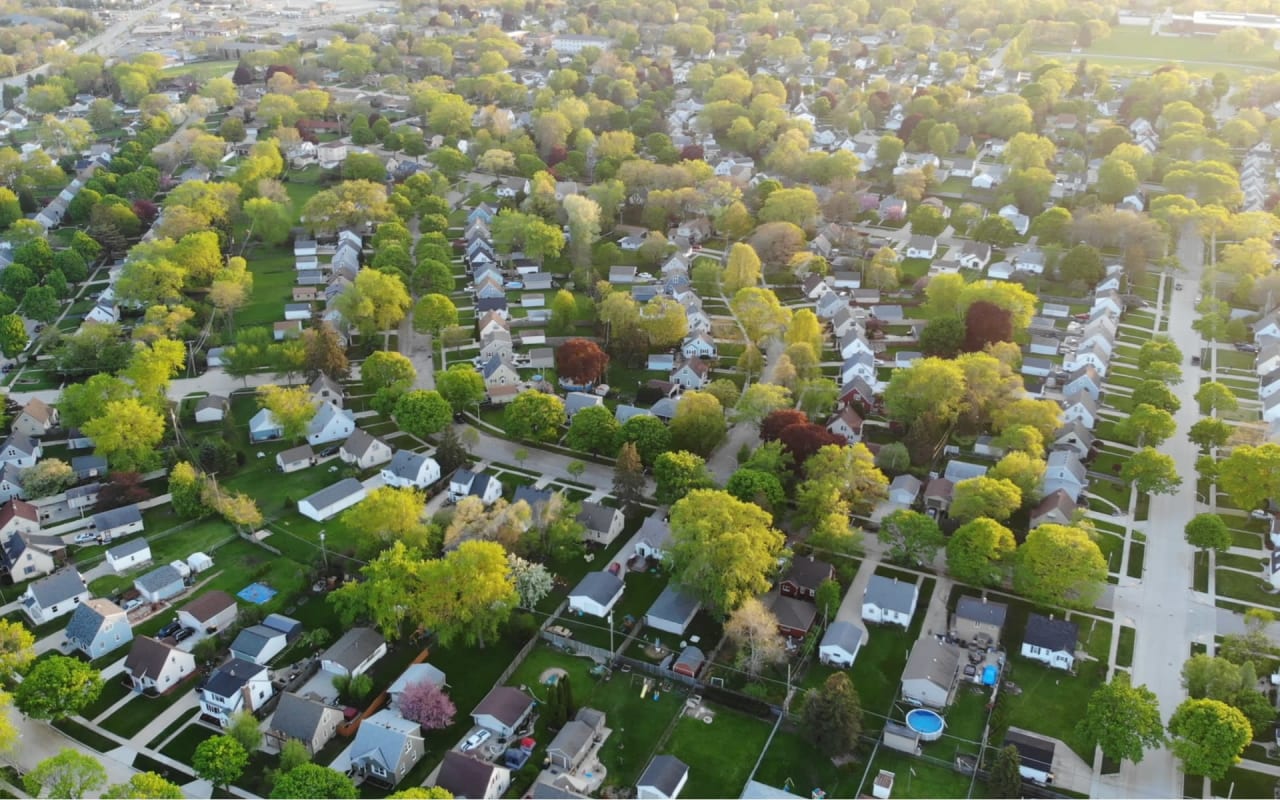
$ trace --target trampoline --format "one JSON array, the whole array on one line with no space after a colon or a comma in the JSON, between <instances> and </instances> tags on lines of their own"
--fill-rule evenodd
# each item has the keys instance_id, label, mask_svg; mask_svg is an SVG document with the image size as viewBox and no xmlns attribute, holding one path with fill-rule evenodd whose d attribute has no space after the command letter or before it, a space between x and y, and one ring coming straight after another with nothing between
<instances>
[{"instance_id":1,"label":"trampoline","mask_svg":"<svg viewBox=\"0 0 1280 800\"><path fill-rule=\"evenodd\" d=\"M237 597L248 602L261 605L266 603L274 597L277 591L264 584L254 582L244 588L237 593Z\"/></svg>"}]
</instances>

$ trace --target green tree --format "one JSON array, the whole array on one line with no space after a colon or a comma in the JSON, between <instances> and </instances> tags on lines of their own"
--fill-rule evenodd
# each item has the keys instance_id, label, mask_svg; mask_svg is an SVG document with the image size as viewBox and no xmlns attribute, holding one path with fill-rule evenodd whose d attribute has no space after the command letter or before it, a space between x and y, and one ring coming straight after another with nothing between
<instances>
[{"instance_id":1,"label":"green tree","mask_svg":"<svg viewBox=\"0 0 1280 800\"><path fill-rule=\"evenodd\" d=\"M140 471L157 461L156 449L164 436L165 422L159 412L135 399L130 398L108 402L101 410L100 415L91 419L83 425L83 433L95 441L95 453L107 459L113 469L125 471Z\"/></svg>"},{"instance_id":2,"label":"green tree","mask_svg":"<svg viewBox=\"0 0 1280 800\"><path fill-rule=\"evenodd\" d=\"M1195 394L1195 399L1203 411L1207 409L1208 413L1223 412L1232 412L1238 409L1238 399L1232 390L1223 383L1216 381L1208 381L1200 385Z\"/></svg>"},{"instance_id":3,"label":"green tree","mask_svg":"<svg viewBox=\"0 0 1280 800\"><path fill-rule=\"evenodd\" d=\"M449 402L436 390L414 390L405 393L395 404L394 417L401 428L413 436L424 438L434 435L444 429L451 421L453 410Z\"/></svg>"},{"instance_id":4,"label":"green tree","mask_svg":"<svg viewBox=\"0 0 1280 800\"><path fill-rule=\"evenodd\" d=\"M1221 780L1233 765L1239 762L1242 753L1253 737L1253 730L1243 713L1221 701L1205 699L1188 699L1181 704L1169 720L1168 729L1171 739L1170 749L1182 762L1184 771L1193 775L1202 775L1215 780Z\"/></svg>"},{"instance_id":5,"label":"green tree","mask_svg":"<svg viewBox=\"0 0 1280 800\"><path fill-rule=\"evenodd\" d=\"M771 290L754 287L746 287L736 292L730 303L730 309L743 327L750 341L759 343L783 331L790 321L792 315L791 310L782 304Z\"/></svg>"},{"instance_id":6,"label":"green tree","mask_svg":"<svg viewBox=\"0 0 1280 800\"><path fill-rule=\"evenodd\" d=\"M466 364L451 364L447 370L439 371L435 374L436 389L448 402L455 412L461 412L479 405L485 399L486 391L483 379L479 372Z\"/></svg>"},{"instance_id":7,"label":"green tree","mask_svg":"<svg viewBox=\"0 0 1280 800\"><path fill-rule=\"evenodd\" d=\"M402 320L412 301L400 277L370 269L363 269L357 275L355 281L335 299L334 306L343 319L360 330L363 335L370 336L376 332L391 330Z\"/></svg>"},{"instance_id":8,"label":"green tree","mask_svg":"<svg viewBox=\"0 0 1280 800\"><path fill-rule=\"evenodd\" d=\"M257 393L259 406L269 411L281 428L283 438L295 441L301 440L306 434L309 426L317 411L317 406L313 404L309 390L306 386L288 387L281 387L271 384L259 386Z\"/></svg>"},{"instance_id":9,"label":"green tree","mask_svg":"<svg viewBox=\"0 0 1280 800\"><path fill-rule=\"evenodd\" d=\"M257 720L252 714L245 711L239 711L230 716L224 728L226 734L237 741L247 752L251 753L258 749L262 741L262 733L259 729Z\"/></svg>"},{"instance_id":10,"label":"green tree","mask_svg":"<svg viewBox=\"0 0 1280 800\"><path fill-rule=\"evenodd\" d=\"M1148 404L1139 404L1134 407L1128 416L1121 419L1117 426L1117 432L1122 440L1139 446L1148 445L1158 445L1166 440L1176 432L1176 422L1168 411Z\"/></svg>"},{"instance_id":11,"label":"green tree","mask_svg":"<svg viewBox=\"0 0 1280 800\"><path fill-rule=\"evenodd\" d=\"M1016 591L1037 603L1060 605L1075 608L1091 608L1105 585L1108 573L1106 560L1088 532L1080 528L1053 524L1042 524L1029 532L1025 541L1018 549L1014 559L1013 584Z\"/></svg>"},{"instance_id":12,"label":"green tree","mask_svg":"<svg viewBox=\"0 0 1280 800\"><path fill-rule=\"evenodd\" d=\"M889 558L895 561L916 565L929 565L946 541L938 524L932 517L912 510L900 509L889 514L882 521L876 537L886 546Z\"/></svg>"},{"instance_id":13,"label":"green tree","mask_svg":"<svg viewBox=\"0 0 1280 800\"><path fill-rule=\"evenodd\" d=\"M249 754L239 742L227 735L218 735L202 741L194 751L191 764L198 776L211 782L216 787L226 789L240 777L249 761Z\"/></svg>"},{"instance_id":14,"label":"green tree","mask_svg":"<svg viewBox=\"0 0 1280 800\"><path fill-rule=\"evenodd\" d=\"M699 454L708 455L723 440L727 430L724 413L717 399L708 393L695 391L685 393L678 402L675 414L670 426L672 439L679 442L688 449Z\"/></svg>"},{"instance_id":15,"label":"green tree","mask_svg":"<svg viewBox=\"0 0 1280 800\"><path fill-rule=\"evenodd\" d=\"M686 450L661 453L656 459L653 470L656 483L656 500L663 505L672 505L695 489L707 489L714 488L714 481L702 457Z\"/></svg>"},{"instance_id":16,"label":"green tree","mask_svg":"<svg viewBox=\"0 0 1280 800\"><path fill-rule=\"evenodd\" d=\"M1016 747L1009 745L998 751L988 777L988 789L992 797L1003 798L1017 798L1022 797L1022 779L1020 771L1020 754Z\"/></svg>"},{"instance_id":17,"label":"green tree","mask_svg":"<svg viewBox=\"0 0 1280 800\"><path fill-rule=\"evenodd\" d=\"M81 710L96 700L104 687L100 671L77 659L54 654L38 661L31 667L14 693L14 704L26 715L35 719L58 720L79 714Z\"/></svg>"},{"instance_id":18,"label":"green tree","mask_svg":"<svg viewBox=\"0 0 1280 800\"><path fill-rule=\"evenodd\" d=\"M777 475L762 470L743 467L733 473L725 487L727 492L740 500L754 503L771 512L781 509L786 499L786 491Z\"/></svg>"},{"instance_id":19,"label":"green tree","mask_svg":"<svg viewBox=\"0 0 1280 800\"><path fill-rule=\"evenodd\" d=\"M1280 496L1280 444L1266 443L1258 446L1241 445L1233 448L1228 456L1219 460L1217 468L1217 482L1219 491L1228 494L1236 506L1249 509L1263 508L1268 498Z\"/></svg>"},{"instance_id":20,"label":"green tree","mask_svg":"<svg viewBox=\"0 0 1280 800\"><path fill-rule=\"evenodd\" d=\"M141 772L131 775L126 783L109 786L103 793L104 798L127 798L131 800L182 800L185 796L180 786L171 782L154 772Z\"/></svg>"},{"instance_id":21,"label":"green tree","mask_svg":"<svg viewBox=\"0 0 1280 800\"><path fill-rule=\"evenodd\" d=\"M1105 756L1116 761L1127 759L1135 763L1141 762L1146 749L1158 747L1164 742L1164 729L1156 695L1144 685L1132 686L1128 673L1118 671L1110 682L1094 691L1090 698L1084 715L1076 727L1079 735L1098 744Z\"/></svg>"},{"instance_id":22,"label":"green tree","mask_svg":"<svg viewBox=\"0 0 1280 800\"><path fill-rule=\"evenodd\" d=\"M1001 584L1016 551L1016 539L1009 529L992 519L980 517L958 527L946 544L947 568L953 577L963 582L981 585L997 586Z\"/></svg>"},{"instance_id":23,"label":"green tree","mask_svg":"<svg viewBox=\"0 0 1280 800\"><path fill-rule=\"evenodd\" d=\"M444 328L458 324L458 312L453 302L447 296L440 294L426 294L413 306L413 322L415 330L421 333L439 334Z\"/></svg>"},{"instance_id":24,"label":"green tree","mask_svg":"<svg viewBox=\"0 0 1280 800\"><path fill-rule=\"evenodd\" d=\"M1149 494L1172 494L1181 484L1181 478L1177 473L1176 463L1170 455L1158 451L1151 447L1145 447L1130 455L1126 460L1121 469L1120 477L1134 486L1137 491Z\"/></svg>"},{"instance_id":25,"label":"green tree","mask_svg":"<svg viewBox=\"0 0 1280 800\"><path fill-rule=\"evenodd\" d=\"M1142 344L1138 354L1139 371L1144 371L1153 364L1157 362L1165 362L1179 364L1183 362L1183 357L1181 351L1169 337L1162 335L1157 335Z\"/></svg>"},{"instance_id":26,"label":"green tree","mask_svg":"<svg viewBox=\"0 0 1280 800\"><path fill-rule=\"evenodd\" d=\"M277 779L270 794L270 798L332 798L336 800L359 797L358 792L354 784L347 775L325 766L314 764L302 764L287 772L282 773Z\"/></svg>"},{"instance_id":27,"label":"green tree","mask_svg":"<svg viewBox=\"0 0 1280 800\"><path fill-rule=\"evenodd\" d=\"M392 351L376 351L367 358L361 366L361 380L366 392L373 394L382 389L394 386L409 386L417 379L417 373L411 361L401 353Z\"/></svg>"},{"instance_id":28,"label":"green tree","mask_svg":"<svg viewBox=\"0 0 1280 800\"><path fill-rule=\"evenodd\" d=\"M732 245L729 251L722 280L725 294L732 295L744 288L757 286L760 280L761 272L761 265L760 258L750 244L739 242Z\"/></svg>"},{"instance_id":29,"label":"green tree","mask_svg":"<svg viewBox=\"0 0 1280 800\"><path fill-rule=\"evenodd\" d=\"M656 417L650 414L640 414L629 419L622 424L619 433L619 444L633 443L643 464L651 467L661 453L666 452L671 446L671 431Z\"/></svg>"},{"instance_id":30,"label":"green tree","mask_svg":"<svg viewBox=\"0 0 1280 800\"><path fill-rule=\"evenodd\" d=\"M643 500L646 484L643 465L635 444L631 442L625 442L620 447L615 464L613 483L613 493L624 510L631 514Z\"/></svg>"},{"instance_id":31,"label":"green tree","mask_svg":"<svg viewBox=\"0 0 1280 800\"><path fill-rule=\"evenodd\" d=\"M852 753L858 744L862 729L862 711L858 694L847 674L843 672L836 672L828 677L820 688L808 690L805 695L801 717L805 738L827 757L834 757Z\"/></svg>"},{"instance_id":32,"label":"green tree","mask_svg":"<svg viewBox=\"0 0 1280 800\"><path fill-rule=\"evenodd\" d=\"M54 289L49 286L34 286L25 293L21 306L25 316L33 320L46 323L51 323L56 319L61 309L61 304Z\"/></svg>"},{"instance_id":33,"label":"green tree","mask_svg":"<svg viewBox=\"0 0 1280 800\"><path fill-rule=\"evenodd\" d=\"M1091 286L1095 284L1105 276L1105 271L1100 251L1091 245L1082 243L1071 248L1063 257L1059 265L1059 272L1063 280L1071 282L1078 282Z\"/></svg>"},{"instance_id":34,"label":"green tree","mask_svg":"<svg viewBox=\"0 0 1280 800\"><path fill-rule=\"evenodd\" d=\"M920 335L920 346L926 355L949 359L955 357L961 350L966 334L966 323L956 315L934 317L925 326Z\"/></svg>"},{"instance_id":35,"label":"green tree","mask_svg":"<svg viewBox=\"0 0 1280 800\"><path fill-rule=\"evenodd\" d=\"M29 338L22 318L12 313L0 318L0 352L7 358L15 358L24 350L29 342Z\"/></svg>"},{"instance_id":36,"label":"green tree","mask_svg":"<svg viewBox=\"0 0 1280 800\"><path fill-rule=\"evenodd\" d=\"M1186 541L1193 546L1203 551L1213 550L1219 553L1224 553L1232 546L1233 542L1231 531L1222 517L1214 513L1200 513L1193 517L1186 525L1184 530Z\"/></svg>"},{"instance_id":37,"label":"green tree","mask_svg":"<svg viewBox=\"0 0 1280 800\"><path fill-rule=\"evenodd\" d=\"M530 391L521 393L508 404L504 413L504 428L509 435L516 439L550 442L559 438L561 427L565 420L564 402L558 396Z\"/></svg>"},{"instance_id":38,"label":"green tree","mask_svg":"<svg viewBox=\"0 0 1280 800\"><path fill-rule=\"evenodd\" d=\"M1131 398L1134 407L1136 408L1142 405L1149 405L1175 414L1180 409L1180 402L1169 387L1163 381L1148 379L1139 383L1132 393ZM1154 364L1153 368L1160 366L1160 364Z\"/></svg>"},{"instance_id":39,"label":"green tree","mask_svg":"<svg viewBox=\"0 0 1280 800\"><path fill-rule=\"evenodd\" d=\"M71 748L64 748L57 754L45 759L23 777L24 788L33 796L38 797L43 793L50 797L75 799L85 797L107 782L107 771L97 759L90 755Z\"/></svg>"},{"instance_id":40,"label":"green tree","mask_svg":"<svg viewBox=\"0 0 1280 800\"><path fill-rule=\"evenodd\" d=\"M791 392L786 387L771 383L756 383L749 385L739 398L734 410L734 422L753 424L757 426L773 412L790 407L791 403Z\"/></svg>"},{"instance_id":41,"label":"green tree","mask_svg":"<svg viewBox=\"0 0 1280 800\"><path fill-rule=\"evenodd\" d=\"M174 465L169 474L168 488L174 510L181 518L192 519L204 516L208 511L202 500L203 481L201 475L190 462L182 461Z\"/></svg>"},{"instance_id":42,"label":"green tree","mask_svg":"<svg viewBox=\"0 0 1280 800\"><path fill-rule=\"evenodd\" d=\"M573 417L566 435L566 444L573 449L599 454L610 455L615 448L617 436L620 426L613 412L605 406L591 406L578 411Z\"/></svg>"},{"instance_id":43,"label":"green tree","mask_svg":"<svg viewBox=\"0 0 1280 800\"><path fill-rule=\"evenodd\" d=\"M959 480L954 487L952 504L949 512L952 518L965 521L986 517L999 521L1007 520L1022 504L1022 494L1017 485L1007 479L983 476Z\"/></svg>"}]
</instances>

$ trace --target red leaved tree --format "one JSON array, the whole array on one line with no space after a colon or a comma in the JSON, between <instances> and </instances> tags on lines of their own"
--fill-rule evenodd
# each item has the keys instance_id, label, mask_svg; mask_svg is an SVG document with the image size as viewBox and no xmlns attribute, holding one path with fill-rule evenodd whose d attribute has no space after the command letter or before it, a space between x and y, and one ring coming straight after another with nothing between
<instances>
[{"instance_id":1,"label":"red leaved tree","mask_svg":"<svg viewBox=\"0 0 1280 800\"><path fill-rule=\"evenodd\" d=\"M806 460L824 446L831 444L840 445L848 444L845 439L829 431L823 426L806 422L789 426L782 430L778 438L787 452L791 453L797 469L803 466Z\"/></svg>"},{"instance_id":2,"label":"red leaved tree","mask_svg":"<svg viewBox=\"0 0 1280 800\"><path fill-rule=\"evenodd\" d=\"M793 425L810 423L805 412L795 409L780 409L771 412L764 418L760 425L760 436L763 441L773 441L778 439L783 430Z\"/></svg>"},{"instance_id":3,"label":"red leaved tree","mask_svg":"<svg viewBox=\"0 0 1280 800\"><path fill-rule=\"evenodd\" d=\"M425 730L436 730L446 728L453 724L456 708L454 704L442 688L429 681L423 681L408 684L399 699L400 714L406 719L419 723Z\"/></svg>"},{"instance_id":4,"label":"red leaved tree","mask_svg":"<svg viewBox=\"0 0 1280 800\"><path fill-rule=\"evenodd\" d=\"M593 341L582 338L572 338L560 345L556 352L556 365L559 376L567 379L577 385L585 386L596 383L603 377L609 361L609 356Z\"/></svg>"},{"instance_id":5,"label":"red leaved tree","mask_svg":"<svg viewBox=\"0 0 1280 800\"><path fill-rule=\"evenodd\" d=\"M1013 341L1013 332L1012 315L1010 311L988 301L976 301L968 309L965 320L966 333L963 348L966 352L980 352L990 343Z\"/></svg>"}]
</instances>

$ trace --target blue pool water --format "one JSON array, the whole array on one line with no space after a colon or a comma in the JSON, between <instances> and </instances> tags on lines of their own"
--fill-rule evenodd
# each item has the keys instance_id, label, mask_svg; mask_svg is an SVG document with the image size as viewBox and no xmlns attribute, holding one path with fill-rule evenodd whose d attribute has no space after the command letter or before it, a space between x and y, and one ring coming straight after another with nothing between
<instances>
[{"instance_id":1,"label":"blue pool water","mask_svg":"<svg viewBox=\"0 0 1280 800\"><path fill-rule=\"evenodd\" d=\"M998 670L996 666L992 665L988 665L983 669L982 683L987 686L991 686L995 684L998 677Z\"/></svg>"},{"instance_id":2,"label":"blue pool water","mask_svg":"<svg viewBox=\"0 0 1280 800\"><path fill-rule=\"evenodd\" d=\"M926 709L914 709L906 714L906 723L908 727L920 734L926 739L935 738L940 734L944 726L944 720L936 713Z\"/></svg>"}]
</instances>

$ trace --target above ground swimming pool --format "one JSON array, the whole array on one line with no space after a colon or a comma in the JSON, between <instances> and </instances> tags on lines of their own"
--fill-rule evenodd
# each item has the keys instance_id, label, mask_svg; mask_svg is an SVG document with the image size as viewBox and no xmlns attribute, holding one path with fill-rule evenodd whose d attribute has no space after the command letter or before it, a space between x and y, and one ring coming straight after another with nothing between
<instances>
[{"instance_id":1,"label":"above ground swimming pool","mask_svg":"<svg viewBox=\"0 0 1280 800\"><path fill-rule=\"evenodd\" d=\"M945 724L941 716L935 712L927 709L914 709L906 714L906 723L909 728L919 734L924 741L934 741L941 737Z\"/></svg>"}]
</instances>

